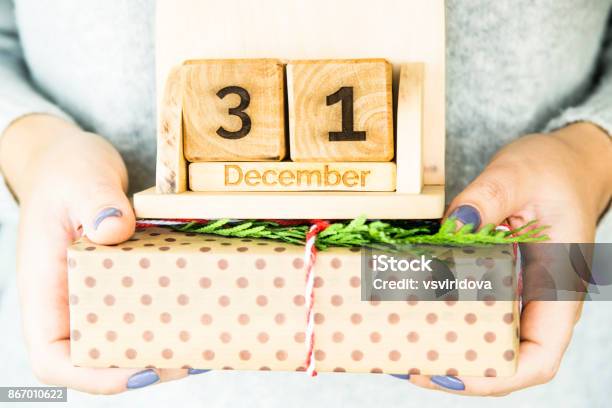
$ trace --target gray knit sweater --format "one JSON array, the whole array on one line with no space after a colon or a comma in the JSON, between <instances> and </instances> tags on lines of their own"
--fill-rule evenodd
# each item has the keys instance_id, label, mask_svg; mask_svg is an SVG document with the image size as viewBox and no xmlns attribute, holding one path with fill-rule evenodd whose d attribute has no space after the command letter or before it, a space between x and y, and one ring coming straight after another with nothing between
<instances>
[{"instance_id":1,"label":"gray knit sweater","mask_svg":"<svg viewBox=\"0 0 612 408\"><path fill-rule=\"evenodd\" d=\"M448 73L447 96L447 176L449 197L455 194L479 172L499 147L526 133L560 127L578 120L591 121L611 132L612 124L612 52L605 41L611 0L447 0ZM71 117L83 127L107 137L123 155L130 171L131 190L135 191L154 184L155 129L154 48L154 0L114 0L96 1L70 0L0 0L0 132L17 117L32 112L48 112Z\"/></svg>"}]
</instances>

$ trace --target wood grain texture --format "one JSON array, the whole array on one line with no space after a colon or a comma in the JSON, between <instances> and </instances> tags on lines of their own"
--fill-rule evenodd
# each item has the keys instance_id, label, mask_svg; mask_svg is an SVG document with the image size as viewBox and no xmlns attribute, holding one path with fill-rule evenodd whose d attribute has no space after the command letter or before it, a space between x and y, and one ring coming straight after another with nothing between
<instances>
[{"instance_id":1,"label":"wood grain texture","mask_svg":"<svg viewBox=\"0 0 612 408\"><path fill-rule=\"evenodd\" d=\"M187 168L183 153L183 139L181 91L182 87L182 66L177 66L172 69L167 77L163 93L163 99L160 105L157 134L156 190L158 193L167 194L184 192L187 188Z\"/></svg>"},{"instance_id":2,"label":"wood grain texture","mask_svg":"<svg viewBox=\"0 0 612 408\"><path fill-rule=\"evenodd\" d=\"M255 2L251 0L234 0L195 2L191 0L157 0L156 44L157 90L162 88L171 67L185 60L195 58L276 58L292 60L310 59L385 58L394 65L394 80L398 78L401 63L423 61L425 65L423 127L423 144L424 184L444 185L445 93L445 5L443 0L396 0L381 2L366 0L309 0L307 4L295 1L273 2Z\"/></svg>"},{"instance_id":3,"label":"wood grain texture","mask_svg":"<svg viewBox=\"0 0 612 408\"><path fill-rule=\"evenodd\" d=\"M134 206L138 218L201 218L206 219L221 218L268 219L348 219L366 215L370 218L391 219L434 219L442 217L444 209L444 186L425 186L421 194L400 194L393 192L370 192L366 194L357 192L196 192L188 191L180 194L170 195L156 194L152 188L134 195Z\"/></svg>"},{"instance_id":4,"label":"wood grain texture","mask_svg":"<svg viewBox=\"0 0 612 408\"><path fill-rule=\"evenodd\" d=\"M189 162L220 161L280 160L285 156L284 83L284 68L280 61L272 59L256 59L252 60L205 60L187 61L185 65L185 83L183 96L185 133L185 157ZM243 133L235 138L222 137L221 131L232 134ZM232 113L232 109L239 107L242 102L244 107ZM227 94L218 93L226 88ZM243 98L233 88L244 94Z\"/></svg>"},{"instance_id":5,"label":"wood grain texture","mask_svg":"<svg viewBox=\"0 0 612 408\"><path fill-rule=\"evenodd\" d=\"M293 161L390 161L393 157L392 71L390 63L382 59L362 59L360 60L314 60L292 61L287 64L287 77L290 137L290 153ZM351 130L362 133L366 140L330 141L330 132L339 132L343 130L343 122L349 115L351 120ZM353 106L348 115L342 112L346 101L330 103L328 97L336 93L343 87L349 87L351 91L349 100Z\"/></svg>"},{"instance_id":6,"label":"wood grain texture","mask_svg":"<svg viewBox=\"0 0 612 408\"><path fill-rule=\"evenodd\" d=\"M388 162L374 163L340 162L322 162L318 163L296 162L234 162L214 163L190 163L189 168L189 187L191 191L395 191L396 171L395 163Z\"/></svg>"},{"instance_id":7,"label":"wood grain texture","mask_svg":"<svg viewBox=\"0 0 612 408\"><path fill-rule=\"evenodd\" d=\"M411 64L401 64L397 100L396 121L397 125L396 150L396 159L398 172L397 191L401 193L420 193L423 185L423 164L422 153L423 145L422 141L423 125L422 117L423 113L423 96L424 66L421 62Z\"/></svg>"}]
</instances>

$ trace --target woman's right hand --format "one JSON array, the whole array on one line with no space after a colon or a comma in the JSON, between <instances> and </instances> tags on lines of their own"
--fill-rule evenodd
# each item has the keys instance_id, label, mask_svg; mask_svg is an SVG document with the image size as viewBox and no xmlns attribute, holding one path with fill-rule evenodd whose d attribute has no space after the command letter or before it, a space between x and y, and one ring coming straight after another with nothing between
<instances>
[{"instance_id":1,"label":"woman's right hand","mask_svg":"<svg viewBox=\"0 0 612 408\"><path fill-rule=\"evenodd\" d=\"M31 115L18 120L6 130L0 146L0 160L6 179L21 203L17 258L17 270L23 328L33 370L37 378L44 383L71 388L90 393L110 394L141 387L166 380L181 378L187 375L187 370L100 369L73 366L70 359L70 335L66 256L67 247L83 234L97 244L116 244L126 240L134 233L135 217L125 193L127 186L127 172L119 153L100 136L84 132L75 126L58 118L42 115Z\"/></svg>"}]
</instances>

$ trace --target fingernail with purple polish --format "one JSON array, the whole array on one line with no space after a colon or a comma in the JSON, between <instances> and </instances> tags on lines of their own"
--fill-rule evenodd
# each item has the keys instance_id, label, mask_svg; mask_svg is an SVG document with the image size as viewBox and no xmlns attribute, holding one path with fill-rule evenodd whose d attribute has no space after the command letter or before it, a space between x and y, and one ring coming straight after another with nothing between
<instances>
[{"instance_id":1,"label":"fingernail with purple polish","mask_svg":"<svg viewBox=\"0 0 612 408\"><path fill-rule=\"evenodd\" d=\"M124 214L118 209L114 208L110 207L112 208L108 208L104 209L99 213L94 222L94 229L98 230L97 229L98 227L106 218L113 217L120 217Z\"/></svg>"},{"instance_id":2,"label":"fingernail with purple polish","mask_svg":"<svg viewBox=\"0 0 612 408\"><path fill-rule=\"evenodd\" d=\"M408 380L410 379L410 375L408 374L389 374L392 376L396 378L404 380Z\"/></svg>"},{"instance_id":3,"label":"fingernail with purple polish","mask_svg":"<svg viewBox=\"0 0 612 408\"><path fill-rule=\"evenodd\" d=\"M474 232L480 227L481 221L481 217L477 209L470 205L462 205L455 209L449 218L455 218L459 221L464 224L472 224Z\"/></svg>"},{"instance_id":4,"label":"fingernail with purple polish","mask_svg":"<svg viewBox=\"0 0 612 408\"><path fill-rule=\"evenodd\" d=\"M137 373L133 375L128 379L127 384L127 388L131 390L132 389L137 389L145 387L154 384L160 380L159 376L154 369L149 369Z\"/></svg>"},{"instance_id":5,"label":"fingernail with purple polish","mask_svg":"<svg viewBox=\"0 0 612 408\"><path fill-rule=\"evenodd\" d=\"M209 371L211 370L207 369L197 369L192 368L188 369L188 374L191 375L196 375L208 372Z\"/></svg>"},{"instance_id":6,"label":"fingernail with purple polish","mask_svg":"<svg viewBox=\"0 0 612 408\"><path fill-rule=\"evenodd\" d=\"M431 381L435 384L444 388L456 391L461 391L465 390L465 386L462 381L455 377L451 376L432 376Z\"/></svg>"}]
</instances>

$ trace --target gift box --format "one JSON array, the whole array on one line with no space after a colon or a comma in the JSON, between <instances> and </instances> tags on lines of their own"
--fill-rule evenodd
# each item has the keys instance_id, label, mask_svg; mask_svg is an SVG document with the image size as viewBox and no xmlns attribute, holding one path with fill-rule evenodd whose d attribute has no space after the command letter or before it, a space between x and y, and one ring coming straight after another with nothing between
<instances>
[{"instance_id":1,"label":"gift box","mask_svg":"<svg viewBox=\"0 0 612 408\"><path fill-rule=\"evenodd\" d=\"M140 229L128 242L113 246L96 245L83 238L68 249L68 273L71 333L71 356L74 365L92 367L137 367L304 371L307 357L304 249L300 246L266 240L230 238L181 232L162 228ZM430 301L415 295L395 301L382 301L374 296L362 300L362 251L357 248L332 248L318 253L314 269L314 343L312 354L317 372L410 373L479 376L509 376L515 372L519 340L518 332L519 308L517 299L462 300L448 296L442 301ZM433 249L452 266L455 276L477 281L487 275L515 293L517 284L514 256L510 244L472 249Z\"/></svg>"}]
</instances>

